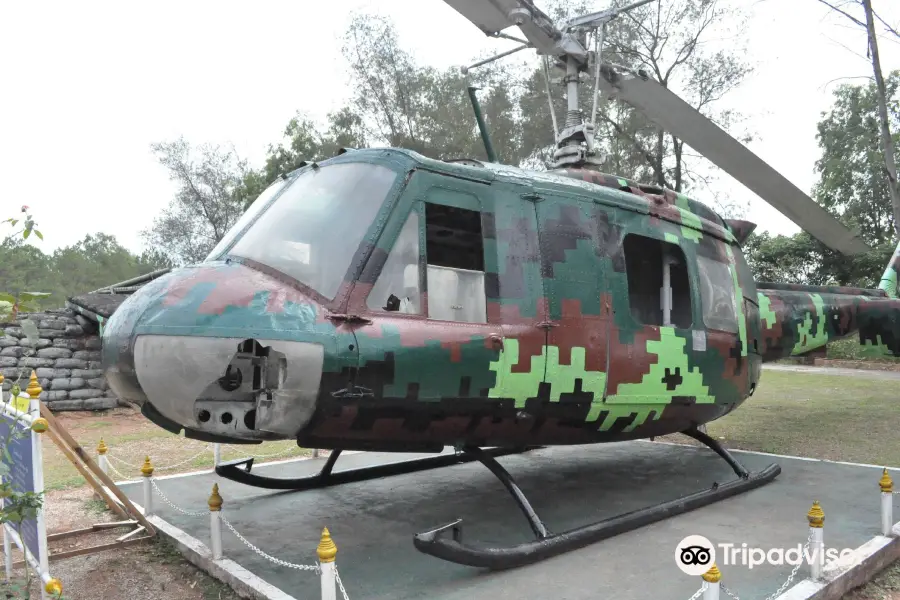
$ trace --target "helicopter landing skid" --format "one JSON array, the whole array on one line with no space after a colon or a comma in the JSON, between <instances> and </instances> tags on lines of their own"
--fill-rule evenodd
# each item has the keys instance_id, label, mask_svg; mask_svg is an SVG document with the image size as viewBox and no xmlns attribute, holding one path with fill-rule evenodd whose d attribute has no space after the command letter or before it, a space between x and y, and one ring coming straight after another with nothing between
<instances>
[{"instance_id":1,"label":"helicopter landing skid","mask_svg":"<svg viewBox=\"0 0 900 600\"><path fill-rule=\"evenodd\" d=\"M301 491L326 487L341 484L398 475L469 462L480 459L467 452L442 455L346 470L332 473L333 468L342 451L338 449L332 451L326 463L318 474L296 478L275 478L251 473L254 458L239 459L221 463L215 467L216 474L227 479L250 486L264 489ZM539 448L534 446L511 448L493 448L484 453L491 458L520 453Z\"/></svg>"},{"instance_id":2,"label":"helicopter landing skid","mask_svg":"<svg viewBox=\"0 0 900 600\"><path fill-rule=\"evenodd\" d=\"M465 448L467 452L489 469L505 486L528 521L535 536L535 541L507 547L476 547L462 543L462 519L414 536L414 545L421 552L455 563L494 570L514 568L537 562L713 503L754 489L773 481L782 470L775 462L759 472L751 473L716 441L700 431L692 430L684 433L708 446L728 462L740 479L720 485L715 482L712 487L666 502L622 514L558 534L551 534L547 529L509 473L491 456L478 448ZM444 535L449 529L451 533L450 539Z\"/></svg>"}]
</instances>

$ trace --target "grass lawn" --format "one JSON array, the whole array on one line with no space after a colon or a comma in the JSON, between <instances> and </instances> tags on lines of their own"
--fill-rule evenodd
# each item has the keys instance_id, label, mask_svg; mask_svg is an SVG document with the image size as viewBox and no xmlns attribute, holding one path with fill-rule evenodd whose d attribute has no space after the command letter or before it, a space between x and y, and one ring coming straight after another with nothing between
<instances>
[{"instance_id":1,"label":"grass lawn","mask_svg":"<svg viewBox=\"0 0 900 600\"><path fill-rule=\"evenodd\" d=\"M755 394L730 414L707 425L708 433L721 440L730 448L799 456L900 467L900 445L896 441L900 427L900 381L873 379L862 376L840 376L764 370L759 387ZM694 440L679 435L671 437L672 441L686 443Z\"/></svg>"}]
</instances>

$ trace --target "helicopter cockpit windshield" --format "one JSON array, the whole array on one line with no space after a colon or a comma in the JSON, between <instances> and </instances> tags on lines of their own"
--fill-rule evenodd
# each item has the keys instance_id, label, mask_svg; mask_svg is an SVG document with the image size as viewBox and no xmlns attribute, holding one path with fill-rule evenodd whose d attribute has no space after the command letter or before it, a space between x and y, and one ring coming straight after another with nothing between
<instances>
[{"instance_id":1,"label":"helicopter cockpit windshield","mask_svg":"<svg viewBox=\"0 0 900 600\"><path fill-rule=\"evenodd\" d=\"M314 167L302 172L237 240L227 255L251 260L286 274L330 300L334 298L368 229L374 220L397 176L395 172L383 166L365 163L343 163Z\"/></svg>"}]
</instances>

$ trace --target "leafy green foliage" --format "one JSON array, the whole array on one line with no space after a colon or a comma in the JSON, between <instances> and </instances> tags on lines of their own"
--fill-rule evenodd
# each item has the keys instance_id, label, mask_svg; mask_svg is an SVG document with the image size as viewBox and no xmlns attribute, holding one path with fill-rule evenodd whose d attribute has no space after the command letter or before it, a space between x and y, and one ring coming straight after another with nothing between
<instances>
[{"instance_id":1,"label":"leafy green foliage","mask_svg":"<svg viewBox=\"0 0 900 600\"><path fill-rule=\"evenodd\" d=\"M847 224L858 228L866 242L877 244L894 238L894 219L879 132L876 86L873 82L866 85L842 85L834 91L835 101L832 109L818 124L817 139L822 150L822 157L816 162L816 170L820 177L814 193L818 202L831 211L841 215ZM895 148L900 148L900 71L894 71L886 79L890 125L894 133ZM896 158L900 162L900 150Z\"/></svg>"},{"instance_id":2,"label":"leafy green foliage","mask_svg":"<svg viewBox=\"0 0 900 600\"><path fill-rule=\"evenodd\" d=\"M28 312L63 306L66 298L94 290L106 285L172 266L172 262L166 255L155 249L136 256L119 244L114 237L100 233L86 236L76 244L58 249L51 254L46 254L20 236L0 240L0 278L3 288L0 298L0 321L10 319L12 298L19 298L22 303L17 311Z\"/></svg>"},{"instance_id":3,"label":"leafy green foliage","mask_svg":"<svg viewBox=\"0 0 900 600\"><path fill-rule=\"evenodd\" d=\"M791 236L771 236L766 232L752 235L744 245L748 261L758 280L820 285L833 284L866 287L876 287L896 246L893 211L879 138L876 91L874 82L864 85L842 85L834 91L834 107L819 121L817 139L823 155L815 164L819 179L813 191L814 199L851 228L856 228L873 250L860 256L848 257L834 252L804 232ZM886 80L891 99L889 105L893 131L900 131L900 71L894 71ZM896 146L900 148L900 134L896 134Z\"/></svg>"},{"instance_id":4,"label":"leafy green foliage","mask_svg":"<svg viewBox=\"0 0 900 600\"><path fill-rule=\"evenodd\" d=\"M3 505L0 509L0 524L11 526L21 536L22 523L36 518L43 504L43 492L17 492L7 480L0 484L0 496L3 500ZM51 293L30 291L0 291L0 319L14 319L18 313L36 310L37 303L50 297ZM14 228L13 233L7 236L0 245L0 251L11 243L17 248L31 248L37 253L38 263L41 264L40 257L45 257L40 251L23 243L34 233L39 240L44 239L28 210L29 206L22 206L20 211L26 214L21 229L16 229L21 219L8 219L2 222ZM0 446L0 478L8 476L13 461L9 448L11 443L17 440L25 439L30 436L30 429L16 419L16 426L9 427L7 433ZM14 579L3 582L0 591L6 598L20 598L27 599L31 597L32 570L25 568L25 581ZM12 397L17 397L21 392L21 381L24 373L20 373L19 377L11 386L10 393ZM63 595L59 594L56 598L61 600ZM23 326L29 323L34 324L23 320ZM0 396L4 393L0 387ZM0 397L0 401L6 400Z\"/></svg>"},{"instance_id":5,"label":"leafy green foliage","mask_svg":"<svg viewBox=\"0 0 900 600\"><path fill-rule=\"evenodd\" d=\"M543 60L527 51L463 74L457 66L441 69L420 65L403 46L392 21L380 15L360 13L353 16L343 39L342 51L351 76L351 95L346 105L327 116L321 125L299 111L288 123L279 142L270 146L265 164L255 170L230 151L214 146L191 147L182 139L151 146L178 186L169 208L144 232L144 239L178 264L201 261L240 215L271 182L308 161L325 160L342 149L384 145L409 149L433 158L487 158L466 89L469 84L479 88L478 97L499 162L537 169L547 169L556 143L547 96ZM685 98L689 103L743 140L748 136L737 130L741 115L718 107L719 101L742 82L750 71L742 47L743 13L719 0L664 0L636 9L608 26L603 61L646 71ZM608 157L606 171L687 192L710 183L713 168L685 147L682 141L663 132L622 101L604 98L598 107L597 140ZM606 8L608 3L595 0L549 0L547 7L554 18L561 19ZM560 129L565 125L566 113L561 72L552 65L553 108ZM585 78L581 101L586 117L590 119L593 78ZM738 216L742 209L721 196L712 200L726 216ZM730 39L729 50L710 52L706 40ZM508 49L508 42L498 42L497 51ZM470 58L460 53L460 63ZM492 51L472 60L485 59Z\"/></svg>"},{"instance_id":6,"label":"leafy green foliage","mask_svg":"<svg viewBox=\"0 0 900 600\"><path fill-rule=\"evenodd\" d=\"M145 241L149 247L158 249L158 255L175 264L201 262L240 216L248 193L243 186L254 183L254 178L245 161L237 156L234 151L211 145L204 145L194 148L182 138L175 141L154 144L151 148L160 162L169 172L170 178L177 186L175 196L149 228L142 232Z\"/></svg>"}]
</instances>

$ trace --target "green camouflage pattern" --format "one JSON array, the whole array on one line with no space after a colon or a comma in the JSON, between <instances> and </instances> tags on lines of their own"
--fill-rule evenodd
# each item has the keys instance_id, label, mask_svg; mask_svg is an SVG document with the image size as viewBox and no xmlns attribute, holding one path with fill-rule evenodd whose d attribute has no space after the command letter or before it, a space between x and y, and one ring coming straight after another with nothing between
<instances>
[{"instance_id":1,"label":"green camouflage pattern","mask_svg":"<svg viewBox=\"0 0 900 600\"><path fill-rule=\"evenodd\" d=\"M890 298L898 298L898 273L900 273L900 241L897 246L891 260L884 273L878 287Z\"/></svg>"},{"instance_id":2,"label":"green camouflage pattern","mask_svg":"<svg viewBox=\"0 0 900 600\"><path fill-rule=\"evenodd\" d=\"M703 204L681 194L590 171L531 172L495 164L460 164L431 160L406 150L354 150L316 166L357 160L388 165L399 173L397 189L385 202L334 300L328 301L276 274L264 274L235 256L162 277L108 323L104 362L125 365L116 372L129 372L126 340L137 332L205 336L245 335L321 343L328 349L314 416L295 435L306 447L408 450L448 445L577 444L669 435L718 418L737 408L759 385L762 362L805 353L855 333L870 351L900 355L900 305L880 290L756 284L738 243L752 231L752 223L725 220ZM476 209L481 213L487 316L486 323L441 321L369 308L366 299L411 211L424 215L425 202ZM679 322L647 324L636 316L629 285L638 285L647 270L628 268L627 238L639 244L665 243L669 253L682 256L690 287L678 299ZM734 312L728 328L716 328L705 310L704 290L713 285ZM426 310L425 243L421 243L420 276ZM716 279L700 270L700 263L718 268Z\"/></svg>"}]
</instances>

